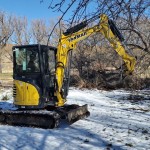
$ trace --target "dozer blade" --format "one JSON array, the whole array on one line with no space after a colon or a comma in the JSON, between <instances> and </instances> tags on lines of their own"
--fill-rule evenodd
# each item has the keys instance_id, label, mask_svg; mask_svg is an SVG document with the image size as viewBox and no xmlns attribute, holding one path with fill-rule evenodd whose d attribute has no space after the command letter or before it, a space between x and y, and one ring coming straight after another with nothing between
<instances>
[{"instance_id":1,"label":"dozer blade","mask_svg":"<svg viewBox=\"0 0 150 150\"><path fill-rule=\"evenodd\" d=\"M87 104L82 106L76 105L67 105L60 109L59 110L59 114L63 114L64 115L60 118L65 118L69 124L71 124L81 119L88 117L90 114L89 110L88 112Z\"/></svg>"},{"instance_id":2,"label":"dozer blade","mask_svg":"<svg viewBox=\"0 0 150 150\"><path fill-rule=\"evenodd\" d=\"M0 123L3 124L19 126L37 127L42 128L52 128L50 129L57 127L59 124L60 116L56 112L52 112L43 110L37 111L39 110L25 110L27 111L19 110L14 111L10 110L6 110L8 111L1 110L0 113Z\"/></svg>"},{"instance_id":3,"label":"dozer blade","mask_svg":"<svg viewBox=\"0 0 150 150\"><path fill-rule=\"evenodd\" d=\"M73 110L68 112L67 117L69 123L71 124L81 119L88 117L90 114L90 113L87 108L87 105L82 105L84 106L79 106L79 107Z\"/></svg>"}]
</instances>

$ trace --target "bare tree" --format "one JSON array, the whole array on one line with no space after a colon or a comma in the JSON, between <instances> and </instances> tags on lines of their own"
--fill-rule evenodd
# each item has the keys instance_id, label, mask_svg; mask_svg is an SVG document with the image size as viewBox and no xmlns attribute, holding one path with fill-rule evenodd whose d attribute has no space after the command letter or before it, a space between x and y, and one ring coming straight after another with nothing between
<instances>
[{"instance_id":1,"label":"bare tree","mask_svg":"<svg viewBox=\"0 0 150 150\"><path fill-rule=\"evenodd\" d=\"M109 0L86 0L70 1L64 0L56 1L50 0L49 9L53 9L51 10L56 11L63 13L59 20L56 24L57 24L63 19L68 18L66 23L68 23L70 27L77 23L90 18L93 18L98 15L104 13L108 15L110 19L114 19L119 28L126 37L124 43L127 45L130 52L137 56L137 66L136 70L139 70L135 73L139 74L144 71L143 68L147 69L150 65L150 31L150 10L149 12L150 6L150 1L146 0ZM110 49L111 51L110 45L104 46L108 43L103 43L103 39L99 38L99 42L93 48L95 52L97 58L101 57L98 67L102 69L102 63L106 67L111 62L113 67L118 67L118 64L121 63L119 57L118 60L114 59L115 54L111 55L108 51ZM85 60L91 64L91 57L94 58L94 55L89 57L87 56L87 52L85 52L85 47L89 41L90 45L91 45L93 41L91 39L80 43L75 55L74 54L74 59L78 59L78 62ZM85 64L81 62L79 66L77 63L77 67L80 73L84 65ZM107 50L101 52L97 51L101 48ZM90 48L88 44L88 48L86 48L86 51ZM104 57L108 55L108 58ZM101 45L102 42L102 47ZM139 71L140 68L140 72Z\"/></svg>"},{"instance_id":2,"label":"bare tree","mask_svg":"<svg viewBox=\"0 0 150 150\"><path fill-rule=\"evenodd\" d=\"M26 17L15 17L14 20L14 33L11 39L12 39L12 42L18 45L27 44L29 44L31 39L31 33L29 28L28 30L28 22Z\"/></svg>"},{"instance_id":3,"label":"bare tree","mask_svg":"<svg viewBox=\"0 0 150 150\"><path fill-rule=\"evenodd\" d=\"M47 41L48 40L47 44L53 46L57 47L59 40L60 37L62 33L66 30L66 26L62 20L61 20L57 26L56 23L58 22L59 18L55 19L56 20L52 19L51 19L48 26L48 32L46 33L48 33L53 30L53 31L50 38L49 39L49 41L47 37ZM55 29L54 27L55 25ZM49 35L47 36L49 37Z\"/></svg>"},{"instance_id":4,"label":"bare tree","mask_svg":"<svg viewBox=\"0 0 150 150\"><path fill-rule=\"evenodd\" d=\"M133 32L139 37L141 42L142 42L142 47L138 44L136 45L132 43L128 43L128 45L132 45L132 46L140 48L142 50L149 52L149 40L147 43L147 39L146 39L142 36L146 36L139 28L138 22L146 19L150 14L150 11L147 10L150 8L150 1L146 0L136 0L138 1L132 0L86 0L70 1L64 0L56 1L50 0L50 3L49 8L53 10L54 11L58 11L62 13L62 17L60 17L60 21L62 18L63 20L65 15L70 16L67 21L72 25L73 23L77 23L80 21L84 19L88 19L90 17L88 16L93 17L97 15L98 14L106 13L110 18L112 18L118 22L119 22L120 18L123 22L121 23L122 27L120 25L121 30L126 30L126 32ZM144 21L142 22L144 25ZM148 37L149 39L149 34Z\"/></svg>"},{"instance_id":5,"label":"bare tree","mask_svg":"<svg viewBox=\"0 0 150 150\"><path fill-rule=\"evenodd\" d=\"M7 15L5 12L0 12L0 46L1 48L6 45L6 44L10 37L13 33L13 25L12 18L13 20L12 16Z\"/></svg>"},{"instance_id":6,"label":"bare tree","mask_svg":"<svg viewBox=\"0 0 150 150\"><path fill-rule=\"evenodd\" d=\"M40 20L33 20L31 25L32 25L31 29L32 28L33 39L35 43L42 44L46 44L48 36L47 31L48 33L47 29L48 31L46 24L47 23L43 20L39 19Z\"/></svg>"},{"instance_id":7,"label":"bare tree","mask_svg":"<svg viewBox=\"0 0 150 150\"><path fill-rule=\"evenodd\" d=\"M4 50L4 48L6 45L8 41L12 35L14 30L13 29L13 17L11 15L7 15L5 12L1 12L0 10L0 73L2 73L2 58L3 54L7 51Z\"/></svg>"}]
</instances>

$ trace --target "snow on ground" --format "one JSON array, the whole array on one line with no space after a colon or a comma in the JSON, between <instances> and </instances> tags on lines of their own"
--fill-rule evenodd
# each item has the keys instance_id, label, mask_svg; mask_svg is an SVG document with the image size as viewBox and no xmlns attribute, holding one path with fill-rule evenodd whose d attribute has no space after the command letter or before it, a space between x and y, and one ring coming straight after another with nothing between
<instances>
[{"instance_id":1,"label":"snow on ground","mask_svg":"<svg viewBox=\"0 0 150 150\"><path fill-rule=\"evenodd\" d=\"M129 91L118 90L112 91L85 90L80 90L71 88L68 98L68 103L73 103L81 105L84 104L88 104L89 110L91 114L88 118L79 121L69 126L65 123L62 123L59 128L53 129L46 129L23 127L14 127L5 125L0 125L0 150L149 150L150 148L150 90L141 91L137 91L132 93L136 99L133 101L133 97ZM0 108L5 109L11 108L10 109L14 108L12 104L11 98L9 101L0 101ZM10 92L6 91L2 93L8 96Z\"/></svg>"}]
</instances>

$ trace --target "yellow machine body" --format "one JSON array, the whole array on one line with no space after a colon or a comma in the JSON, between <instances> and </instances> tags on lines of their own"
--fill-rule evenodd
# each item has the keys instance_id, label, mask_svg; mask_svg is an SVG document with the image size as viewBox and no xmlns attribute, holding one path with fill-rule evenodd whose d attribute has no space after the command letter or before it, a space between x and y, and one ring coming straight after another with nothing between
<instances>
[{"instance_id":1,"label":"yellow machine body","mask_svg":"<svg viewBox=\"0 0 150 150\"><path fill-rule=\"evenodd\" d=\"M16 80L14 80L13 96L14 98L14 104L20 106L18 105L23 106L35 106L39 105L39 99L40 97L38 92L36 88L32 85L28 83L22 81Z\"/></svg>"},{"instance_id":2,"label":"yellow machine body","mask_svg":"<svg viewBox=\"0 0 150 150\"><path fill-rule=\"evenodd\" d=\"M65 74L65 69L67 68L68 62L68 53L72 50L76 48L78 42L85 39L93 34L98 33L98 32L104 35L104 37L108 40L110 44L118 54L123 60L125 64L125 68L124 72L127 76L128 75L133 73L135 67L136 59L127 52L125 46L113 32L110 27L108 18L105 14L101 14L103 15L100 15L100 22L99 24L89 28L82 28L77 31L72 32L68 34L62 34L59 40L56 57L56 71L55 69L56 86L53 94L57 99L57 103L56 101L55 106L60 107L65 105L66 99L62 94ZM16 95L14 99L14 104L17 105L28 106L32 106L39 105L40 97L40 96L36 88L32 85L28 83L20 81L14 80L14 82L16 89Z\"/></svg>"}]
</instances>

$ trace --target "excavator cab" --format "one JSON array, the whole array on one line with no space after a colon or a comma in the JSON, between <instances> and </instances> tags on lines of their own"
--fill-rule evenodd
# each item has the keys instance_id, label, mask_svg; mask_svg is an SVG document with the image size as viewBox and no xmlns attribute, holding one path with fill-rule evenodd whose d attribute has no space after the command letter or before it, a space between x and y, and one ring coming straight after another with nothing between
<instances>
[{"instance_id":1,"label":"excavator cab","mask_svg":"<svg viewBox=\"0 0 150 150\"><path fill-rule=\"evenodd\" d=\"M42 108L46 105L51 104L52 106L56 102L54 94L55 82L56 61L56 55L57 49L54 47L44 45L40 45L36 44L38 45L34 45L14 46L13 49L13 69L14 75L13 73L14 83L13 95L14 97L14 104L19 107L24 108Z\"/></svg>"},{"instance_id":2,"label":"excavator cab","mask_svg":"<svg viewBox=\"0 0 150 150\"><path fill-rule=\"evenodd\" d=\"M56 94L57 88L56 74L56 70L60 63L60 62L56 61L57 52L57 48L45 45L41 45L35 44L37 45L31 45L13 46L13 74L14 84L13 89L14 105L19 108L15 111L11 110L7 111L0 111L0 122L4 124L31 126L46 128L53 128L58 126L61 119L65 119L69 124L73 123L80 119L84 118L90 115L89 110L88 112L87 104L82 106L72 104L71 106L66 104L60 107L57 107L58 99ZM69 72L69 68L67 68L65 72L64 71L65 75L61 94L67 97Z\"/></svg>"}]
</instances>

